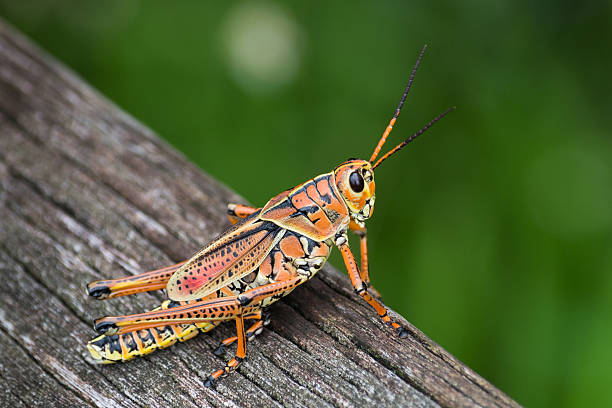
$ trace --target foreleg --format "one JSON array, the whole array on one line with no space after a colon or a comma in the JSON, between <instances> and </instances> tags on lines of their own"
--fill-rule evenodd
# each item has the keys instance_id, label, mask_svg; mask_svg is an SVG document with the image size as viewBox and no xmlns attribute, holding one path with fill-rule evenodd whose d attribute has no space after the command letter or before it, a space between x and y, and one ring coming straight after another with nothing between
<instances>
[{"instance_id":1,"label":"foreleg","mask_svg":"<svg viewBox=\"0 0 612 408\"><path fill-rule=\"evenodd\" d=\"M375 288L371 286L369 274L368 252L367 243L367 230L364 224L360 225L351 220L349 227L360 239L360 276L362 280L366 285L369 289L372 294L380 299L380 294Z\"/></svg>"},{"instance_id":2,"label":"foreleg","mask_svg":"<svg viewBox=\"0 0 612 408\"><path fill-rule=\"evenodd\" d=\"M345 265L346 265L348 274L355 292L359 295L371 306L375 309L381 319L395 330L399 337L403 338L407 336L408 332L397 323L392 320L389 316L386 307L369 293L367 286L363 280L362 280L360 272L354 257L348 245L348 240L345 234L336 237L335 242L342 254Z\"/></svg>"}]
</instances>

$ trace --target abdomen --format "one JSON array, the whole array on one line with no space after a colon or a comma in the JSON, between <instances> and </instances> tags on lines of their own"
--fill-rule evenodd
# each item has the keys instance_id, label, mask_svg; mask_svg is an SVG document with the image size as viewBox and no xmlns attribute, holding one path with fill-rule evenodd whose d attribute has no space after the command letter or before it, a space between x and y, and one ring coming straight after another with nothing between
<instances>
[{"instance_id":1,"label":"abdomen","mask_svg":"<svg viewBox=\"0 0 612 408\"><path fill-rule=\"evenodd\" d=\"M190 339L194 337L200 332L207 332L211 330L221 323L220 320L200 323L190 324L180 324L144 329L117 335L102 335L88 342L87 347L93 359L97 363L106 364L130 360L135 357L149 354L156 350L170 347L178 341L182 342ZM153 310L166 309L180 304L176 302L169 300L165 300L160 307Z\"/></svg>"}]
</instances>

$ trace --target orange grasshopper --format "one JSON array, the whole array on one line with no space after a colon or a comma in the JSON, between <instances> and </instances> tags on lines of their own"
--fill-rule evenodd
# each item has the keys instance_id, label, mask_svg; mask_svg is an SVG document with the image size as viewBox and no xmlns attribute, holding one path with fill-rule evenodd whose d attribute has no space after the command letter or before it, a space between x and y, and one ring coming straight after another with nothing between
<instances>
[{"instance_id":1,"label":"orange grasshopper","mask_svg":"<svg viewBox=\"0 0 612 408\"><path fill-rule=\"evenodd\" d=\"M398 107L369 160L351 159L339 165L331 172L320 175L274 197L259 209L237 204L228 204L228 215L233 226L186 261L161 269L121 279L91 282L87 288L88 294L99 299L111 298L141 292L166 289L169 299L156 309L145 313L114 317L106 317L96 320L94 327L101 335L88 343L89 352L97 362L106 363L128 360L194 337L199 331L208 332L223 321L235 320L236 335L221 342L214 354L222 355L225 347L237 342L237 352L224 368L213 372L204 384L210 388L218 378L235 370L246 356L246 342L261 332L269 320L265 308L314 276L325 263L334 244L341 251L353 288L401 338L406 337L408 332L389 317L385 306L371 294L368 264L365 221L372 216L375 199L374 169L386 159L420 135L454 108L449 109L436 117L423 128L376 160L402 108L425 50L425 46L418 57ZM360 237L360 268L348 246L347 233L349 229ZM244 320L255 322L245 331Z\"/></svg>"}]
</instances>

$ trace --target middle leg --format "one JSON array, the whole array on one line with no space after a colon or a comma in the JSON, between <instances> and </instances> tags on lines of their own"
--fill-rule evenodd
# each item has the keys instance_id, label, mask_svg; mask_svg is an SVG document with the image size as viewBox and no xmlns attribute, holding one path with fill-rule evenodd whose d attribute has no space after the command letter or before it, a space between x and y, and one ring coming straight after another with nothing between
<instances>
[{"instance_id":1,"label":"middle leg","mask_svg":"<svg viewBox=\"0 0 612 408\"><path fill-rule=\"evenodd\" d=\"M237 337L237 349L233 358L227 363L225 367L214 372L208 377L204 384L206 387L211 388L219 377L225 377L233 371L235 371L242 362L246 356L246 334L244 328L244 319L242 315L235 317Z\"/></svg>"},{"instance_id":2,"label":"middle leg","mask_svg":"<svg viewBox=\"0 0 612 408\"><path fill-rule=\"evenodd\" d=\"M246 340L251 341L258 335L262 332L264 326L268 325L270 321L270 312L264 309L265 310L260 309L255 313L244 317L245 320L250 319L256 320L246 331ZM226 347L231 345L238 340L238 336L233 336L227 338L220 342L219 346L215 349L213 353L218 356L222 356L225 352Z\"/></svg>"}]
</instances>

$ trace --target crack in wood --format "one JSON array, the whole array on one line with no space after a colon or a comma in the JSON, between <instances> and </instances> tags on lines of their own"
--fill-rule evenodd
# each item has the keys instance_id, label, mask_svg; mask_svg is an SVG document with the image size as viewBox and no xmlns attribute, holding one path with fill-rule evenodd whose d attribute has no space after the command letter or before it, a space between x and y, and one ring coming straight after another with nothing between
<instances>
[{"instance_id":1,"label":"crack in wood","mask_svg":"<svg viewBox=\"0 0 612 408\"><path fill-rule=\"evenodd\" d=\"M39 362L32 354L29 349L25 347L15 338L11 332L7 331L4 327L0 325L0 332L4 334L7 338L11 340L15 346L21 350L29 359L33 364L46 374L49 378L54 380L54 382L72 394L76 397L80 397L80 395L73 390L64 383L56 374L52 372L46 367ZM27 405L27 403L20 398L20 401ZM20 396L16 392L15 395Z\"/></svg>"}]
</instances>

